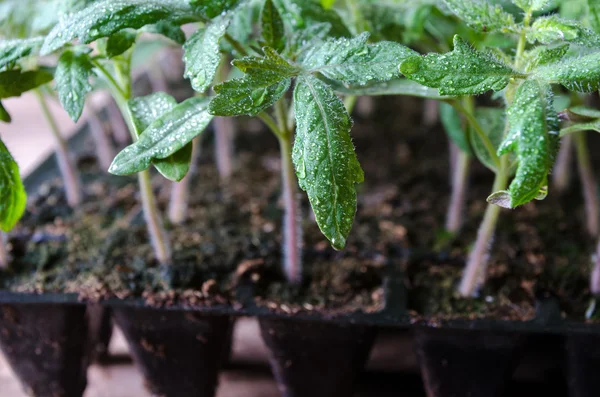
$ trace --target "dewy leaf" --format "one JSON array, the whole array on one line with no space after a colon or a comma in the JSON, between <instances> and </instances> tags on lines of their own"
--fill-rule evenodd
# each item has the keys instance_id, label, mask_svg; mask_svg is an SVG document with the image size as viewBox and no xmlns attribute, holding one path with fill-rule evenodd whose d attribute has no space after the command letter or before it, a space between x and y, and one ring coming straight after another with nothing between
<instances>
[{"instance_id":1,"label":"dewy leaf","mask_svg":"<svg viewBox=\"0 0 600 397\"><path fill-rule=\"evenodd\" d=\"M338 13L333 9L327 9L323 8L319 0L273 0L273 2L278 9L284 21L288 24L292 31L307 29L311 26L317 23L327 23L331 25L330 34L335 37L351 37L352 35L350 31Z\"/></svg>"},{"instance_id":2,"label":"dewy leaf","mask_svg":"<svg viewBox=\"0 0 600 397\"><path fill-rule=\"evenodd\" d=\"M541 10L548 4L549 0L513 0L513 3L522 9L522 10L531 12L533 11L537 11Z\"/></svg>"},{"instance_id":3,"label":"dewy leaf","mask_svg":"<svg viewBox=\"0 0 600 397\"><path fill-rule=\"evenodd\" d=\"M517 90L514 101L507 112L509 130L497 154L501 155L511 152L515 153L519 162L516 174L507 192L510 197L509 208L513 208L526 203L538 197L542 189L546 187L548 174L553 164L555 155L558 149L559 135L559 124L557 115L552 104L552 88L547 84L532 79L524 82Z\"/></svg>"},{"instance_id":4,"label":"dewy leaf","mask_svg":"<svg viewBox=\"0 0 600 397\"><path fill-rule=\"evenodd\" d=\"M351 229L356 210L357 201L356 184L363 182L364 175L356 156L350 134L352 122L342 102L325 83L311 75L303 75L298 78L294 93L294 109L297 125L295 142L293 150L293 159L300 187L307 192L318 226L335 249L342 249L345 245L347 237Z\"/></svg>"},{"instance_id":5,"label":"dewy leaf","mask_svg":"<svg viewBox=\"0 0 600 397\"><path fill-rule=\"evenodd\" d=\"M241 0L191 0L190 3L195 9L199 13L210 19L222 14L222 13L233 9L237 7Z\"/></svg>"},{"instance_id":6,"label":"dewy leaf","mask_svg":"<svg viewBox=\"0 0 600 397\"><path fill-rule=\"evenodd\" d=\"M567 57L558 62L540 66L532 72L536 77L549 83L557 83L562 85L572 91L585 92L591 92L600 88L600 50L580 57L576 56Z\"/></svg>"},{"instance_id":7,"label":"dewy leaf","mask_svg":"<svg viewBox=\"0 0 600 397\"><path fill-rule=\"evenodd\" d=\"M298 74L298 69L285 61L272 49L264 47L265 57L246 57L233 61L234 65L247 74L242 78L233 79L218 85L213 88L217 95L212 99L209 108L211 114L220 116L254 115L274 104L289 89L292 77Z\"/></svg>"},{"instance_id":8,"label":"dewy leaf","mask_svg":"<svg viewBox=\"0 0 600 397\"><path fill-rule=\"evenodd\" d=\"M341 81L347 84L365 84L373 80L384 81L399 77L398 64L408 57L418 55L415 51L394 42L381 42L374 44L367 44L369 33L364 33L350 40L345 38L331 39L314 47L306 53L302 62L303 66L311 72L318 72L331 79Z\"/></svg>"},{"instance_id":9,"label":"dewy leaf","mask_svg":"<svg viewBox=\"0 0 600 397\"><path fill-rule=\"evenodd\" d=\"M49 82L53 79L52 74L44 70L39 70L23 72L19 70L12 70L8 71L0 72L0 99L19 96L23 93Z\"/></svg>"},{"instance_id":10,"label":"dewy leaf","mask_svg":"<svg viewBox=\"0 0 600 397\"><path fill-rule=\"evenodd\" d=\"M24 57L34 54L41 46L44 40L44 37L35 37L33 38L22 39L4 40L0 41L0 69L3 69Z\"/></svg>"},{"instance_id":11,"label":"dewy leaf","mask_svg":"<svg viewBox=\"0 0 600 397\"><path fill-rule=\"evenodd\" d=\"M471 154L471 149L467 137L467 135L460 116L454 108L448 103L441 102L439 105L440 109L440 119L445 130L450 139L454 142L459 149L466 153Z\"/></svg>"},{"instance_id":12,"label":"dewy leaf","mask_svg":"<svg viewBox=\"0 0 600 397\"><path fill-rule=\"evenodd\" d=\"M346 85L333 81L327 83L337 92L344 95L365 96L399 95L442 100L450 97L440 95L437 89L427 87L405 78L401 78L382 82L375 81L365 85Z\"/></svg>"},{"instance_id":13,"label":"dewy leaf","mask_svg":"<svg viewBox=\"0 0 600 397\"><path fill-rule=\"evenodd\" d=\"M21 217L25 210L27 198L25 190L20 177L18 166L2 141L0 139L0 229L5 232L10 231Z\"/></svg>"},{"instance_id":14,"label":"dewy leaf","mask_svg":"<svg viewBox=\"0 0 600 397\"><path fill-rule=\"evenodd\" d=\"M310 26L309 26L304 29L293 32L287 44L284 54L290 57L293 57L300 61L304 58L304 54L316 45L320 45L322 41L326 38L331 28L331 24L327 23L316 23Z\"/></svg>"},{"instance_id":15,"label":"dewy leaf","mask_svg":"<svg viewBox=\"0 0 600 397\"><path fill-rule=\"evenodd\" d=\"M478 95L490 90L498 91L503 89L512 77L519 77L518 73L492 55L487 53L479 52L472 48L458 36L454 36L454 51L444 54L438 54L434 53L423 56L412 56L403 61L400 65L400 72L412 80L429 87L438 88L441 95Z\"/></svg>"},{"instance_id":16,"label":"dewy leaf","mask_svg":"<svg viewBox=\"0 0 600 397\"><path fill-rule=\"evenodd\" d=\"M92 72L92 66L87 54L68 50L64 52L59 58L55 74L58 97L61 104L73 121L77 121L81 115L84 105L85 97L92 89L89 79Z\"/></svg>"},{"instance_id":17,"label":"dewy leaf","mask_svg":"<svg viewBox=\"0 0 600 397\"><path fill-rule=\"evenodd\" d=\"M532 25L528 30L526 34L527 40L532 43L538 42L544 44L548 44L566 41L573 42L582 46L591 47L597 47L600 43L600 35L584 27L577 21L563 19L555 15L536 19Z\"/></svg>"},{"instance_id":18,"label":"dewy leaf","mask_svg":"<svg viewBox=\"0 0 600 397\"><path fill-rule=\"evenodd\" d=\"M443 0L444 4L459 18L472 28L484 32L510 30L514 27L515 23L513 16L502 9L501 5L493 5L484 0Z\"/></svg>"},{"instance_id":19,"label":"dewy leaf","mask_svg":"<svg viewBox=\"0 0 600 397\"><path fill-rule=\"evenodd\" d=\"M222 38L225 34L231 20L230 16L227 14L215 18L204 28L197 30L186 42L183 47L185 68L184 76L190 79L193 89L199 92L204 92L211 84L218 69L221 58L219 50L219 44Z\"/></svg>"},{"instance_id":20,"label":"dewy leaf","mask_svg":"<svg viewBox=\"0 0 600 397\"><path fill-rule=\"evenodd\" d=\"M85 8L64 18L50 31L45 40L41 50L42 55L50 53L60 48L71 41L77 38L83 43L90 43L99 38L108 37L126 28L138 29L144 26L162 21L167 21L179 23L191 22L195 19L193 11L186 0L101 0L92 3Z\"/></svg>"},{"instance_id":21,"label":"dewy leaf","mask_svg":"<svg viewBox=\"0 0 600 397\"><path fill-rule=\"evenodd\" d=\"M108 171L114 174L123 175L138 172L147 169L152 161L164 159L175 154L191 143L192 139L204 131L213 117L207 112L208 98L194 97L190 98L168 110L171 100L158 98L152 99L156 104L149 106L154 110L148 110L148 105L134 99L129 102L129 106L136 122L141 125L150 118L153 112L160 113L165 110L162 115L153 121L140 135L138 140L121 151L114 160ZM184 167L185 172L169 173L165 176L171 179L181 180L189 168L189 159L186 154L186 165L174 160L167 165L179 168Z\"/></svg>"},{"instance_id":22,"label":"dewy leaf","mask_svg":"<svg viewBox=\"0 0 600 397\"><path fill-rule=\"evenodd\" d=\"M500 146L504 137L505 125L505 110L501 108L478 107L475 112L475 117L478 123L482 128L494 148L497 150ZM493 171L497 171L496 165L480 136L474 132L469 135L471 146L476 157L488 168Z\"/></svg>"},{"instance_id":23,"label":"dewy leaf","mask_svg":"<svg viewBox=\"0 0 600 397\"><path fill-rule=\"evenodd\" d=\"M262 9L261 16L261 20L262 36L266 44L279 52L283 50L285 46L285 35L284 24L280 14L279 13L272 0L266 0Z\"/></svg>"},{"instance_id":24,"label":"dewy leaf","mask_svg":"<svg viewBox=\"0 0 600 397\"><path fill-rule=\"evenodd\" d=\"M129 101L129 107L131 112L137 135L141 135L153 122L167 112L172 110L177 104L176 100L171 96L162 92L157 92L147 96L135 98ZM192 144L188 143L182 149L171 155L163 159L155 159L151 162L154 166L162 175L171 180L179 181L186 175L190 168L192 148Z\"/></svg>"},{"instance_id":25,"label":"dewy leaf","mask_svg":"<svg viewBox=\"0 0 600 397\"><path fill-rule=\"evenodd\" d=\"M125 29L110 36L107 41L106 46L106 55L110 58L123 54L126 51L133 46L137 38L137 33L131 30Z\"/></svg>"},{"instance_id":26,"label":"dewy leaf","mask_svg":"<svg viewBox=\"0 0 600 397\"><path fill-rule=\"evenodd\" d=\"M552 47L540 46L536 47L531 51L527 53L525 57L526 63L525 71L530 71L535 68L539 66L551 63L555 63L561 60L567 53L569 49L569 44L564 44L556 47Z\"/></svg>"}]
</instances>

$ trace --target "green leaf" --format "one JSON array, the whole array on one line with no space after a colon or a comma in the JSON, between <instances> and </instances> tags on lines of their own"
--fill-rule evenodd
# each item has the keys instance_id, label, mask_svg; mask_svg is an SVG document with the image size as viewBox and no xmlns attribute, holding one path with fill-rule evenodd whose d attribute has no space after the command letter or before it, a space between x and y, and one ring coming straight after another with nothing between
<instances>
[{"instance_id":1,"label":"green leaf","mask_svg":"<svg viewBox=\"0 0 600 397\"><path fill-rule=\"evenodd\" d=\"M79 39L83 43L90 43L99 38L108 37L126 28L138 29L146 25L157 23L161 21L167 21L180 24L193 21L197 18L193 17L193 11L186 0L100 0L92 3L80 11L69 15L61 20L48 34L41 49L41 55L49 54L75 39Z\"/></svg>"},{"instance_id":2,"label":"green leaf","mask_svg":"<svg viewBox=\"0 0 600 397\"><path fill-rule=\"evenodd\" d=\"M208 18L211 19L227 11L231 10L235 8L240 4L241 0L191 0L190 3L194 8L195 6L195 11L198 12Z\"/></svg>"},{"instance_id":3,"label":"green leaf","mask_svg":"<svg viewBox=\"0 0 600 397\"><path fill-rule=\"evenodd\" d=\"M352 35L350 31L338 13L333 9L327 9L323 8L319 0L272 0L278 9L285 23L287 23L291 31L306 29L317 23L329 23L331 27L330 34L335 37L351 37Z\"/></svg>"},{"instance_id":4,"label":"green leaf","mask_svg":"<svg viewBox=\"0 0 600 397\"><path fill-rule=\"evenodd\" d=\"M156 93L147 97L131 99L128 103L136 125L142 127L148 122L153 120L139 136L138 140L121 151L115 158L109 169L111 173L118 175L125 175L145 170L153 162L158 170L166 177L173 180L181 180L189 168L191 155L191 141L205 129L213 117L207 112L208 98L192 97L173 107L172 99L163 93ZM161 114L157 119L154 114ZM168 158L173 157L166 161L159 161ZM182 150L187 152L177 154Z\"/></svg>"},{"instance_id":5,"label":"green leaf","mask_svg":"<svg viewBox=\"0 0 600 397\"><path fill-rule=\"evenodd\" d=\"M508 202L500 200L497 204L513 208L540 197L540 192L546 188L547 182L547 176L552 167L559 143L559 129L558 118L552 104L552 92L550 86L535 80L526 80L517 90L514 101L508 110L507 114L509 130L497 154L501 155L511 152L515 153L519 162L515 177L505 193L511 198ZM498 201L499 195L491 195L488 200Z\"/></svg>"},{"instance_id":6,"label":"green leaf","mask_svg":"<svg viewBox=\"0 0 600 397\"><path fill-rule=\"evenodd\" d=\"M110 36L107 41L106 46L106 53L107 57L111 58L122 54L126 51L133 46L137 38L137 33L131 30L125 29Z\"/></svg>"},{"instance_id":7,"label":"green leaf","mask_svg":"<svg viewBox=\"0 0 600 397\"><path fill-rule=\"evenodd\" d=\"M536 11L538 11L544 9L549 2L549 0L512 0L514 4L521 8L522 10L531 12Z\"/></svg>"},{"instance_id":8,"label":"green leaf","mask_svg":"<svg viewBox=\"0 0 600 397\"><path fill-rule=\"evenodd\" d=\"M576 21L563 19L555 15L536 19L532 25L528 30L526 34L527 40L532 43L538 42L544 44L548 44L566 41L588 47L597 47L600 43L600 36L589 29L584 28L580 23Z\"/></svg>"},{"instance_id":9,"label":"green leaf","mask_svg":"<svg viewBox=\"0 0 600 397\"><path fill-rule=\"evenodd\" d=\"M22 58L34 54L41 46L44 40L44 37L35 37L33 38L22 39L4 40L0 42L0 69L6 68Z\"/></svg>"},{"instance_id":10,"label":"green leaf","mask_svg":"<svg viewBox=\"0 0 600 397\"><path fill-rule=\"evenodd\" d=\"M336 1L337 0L320 0L320 2L323 8L328 9L332 8Z\"/></svg>"},{"instance_id":11,"label":"green leaf","mask_svg":"<svg viewBox=\"0 0 600 397\"><path fill-rule=\"evenodd\" d=\"M403 61L400 65L400 72L412 80L429 87L438 88L441 95L478 95L490 90L498 91L504 89L512 77L519 77L519 74L510 67L488 53L479 52L472 48L458 36L454 36L454 50L446 54L438 54L434 53L423 56L412 56Z\"/></svg>"},{"instance_id":12,"label":"green leaf","mask_svg":"<svg viewBox=\"0 0 600 397\"><path fill-rule=\"evenodd\" d=\"M440 95L437 89L427 87L410 80L402 78L381 82L375 81L365 85L347 85L334 81L328 82L336 92L346 95L361 96L374 96L393 95L412 96L416 97L441 100L450 98L450 97Z\"/></svg>"},{"instance_id":13,"label":"green leaf","mask_svg":"<svg viewBox=\"0 0 600 397\"><path fill-rule=\"evenodd\" d=\"M11 121L11 117L10 115L4 107L0 101L0 121L7 122L5 123L10 123Z\"/></svg>"},{"instance_id":14,"label":"green leaf","mask_svg":"<svg viewBox=\"0 0 600 397\"><path fill-rule=\"evenodd\" d=\"M297 126L293 154L293 159L300 186L307 193L319 227L335 249L343 249L352 226L357 204L356 184L363 182L364 175L356 156L350 134L352 122L342 102L326 84L311 75L303 75L298 78L294 93L294 108Z\"/></svg>"},{"instance_id":15,"label":"green leaf","mask_svg":"<svg viewBox=\"0 0 600 397\"><path fill-rule=\"evenodd\" d=\"M58 97L61 104L73 121L77 121L81 115L84 107L85 97L92 89L89 79L92 72L92 65L87 54L81 52L69 51L64 52L59 58L55 74Z\"/></svg>"},{"instance_id":16,"label":"green leaf","mask_svg":"<svg viewBox=\"0 0 600 397\"><path fill-rule=\"evenodd\" d=\"M576 132L589 131L593 131L600 132L600 119L595 119L597 120L586 122L574 123L560 130L560 137Z\"/></svg>"},{"instance_id":17,"label":"green leaf","mask_svg":"<svg viewBox=\"0 0 600 397\"><path fill-rule=\"evenodd\" d=\"M21 217L25 211L27 198L25 190L20 177L18 166L2 141L0 139L0 229L5 232L10 231Z\"/></svg>"},{"instance_id":18,"label":"green leaf","mask_svg":"<svg viewBox=\"0 0 600 397\"><path fill-rule=\"evenodd\" d=\"M475 112L475 117L478 123L482 128L494 148L497 150L500 146L504 137L505 125L505 110L500 108L478 107ZM473 132L469 136L471 146L475 155L486 167L495 172L497 168L495 163L484 143L478 134Z\"/></svg>"},{"instance_id":19,"label":"green leaf","mask_svg":"<svg viewBox=\"0 0 600 397\"><path fill-rule=\"evenodd\" d=\"M221 55L219 51L219 43L225 34L231 19L228 14L216 18L205 26L207 27L198 30L193 34L189 38L183 46L184 52L183 58L185 65L184 77L190 78L193 89L199 92L204 92L211 84L217 72L221 59Z\"/></svg>"},{"instance_id":20,"label":"green leaf","mask_svg":"<svg viewBox=\"0 0 600 397\"><path fill-rule=\"evenodd\" d=\"M0 99L19 96L23 93L33 89L39 86L50 82L53 78L52 74L44 70L39 70L23 72L19 70L12 70L8 71L0 72Z\"/></svg>"},{"instance_id":21,"label":"green leaf","mask_svg":"<svg viewBox=\"0 0 600 397\"><path fill-rule=\"evenodd\" d=\"M290 58L296 58L299 62L304 58L304 54L316 45L320 45L322 41L326 38L331 28L331 24L327 23L316 23L304 29L293 32L287 44L284 54Z\"/></svg>"},{"instance_id":22,"label":"green leaf","mask_svg":"<svg viewBox=\"0 0 600 397\"><path fill-rule=\"evenodd\" d=\"M502 9L501 5L493 5L484 0L471 0L467 1L461 0L444 0L445 5L459 18L472 28L479 31L485 32L500 31L504 31L512 29L515 25L514 17Z\"/></svg>"},{"instance_id":23,"label":"green leaf","mask_svg":"<svg viewBox=\"0 0 600 397\"><path fill-rule=\"evenodd\" d=\"M144 29L147 32L159 34L171 40L180 45L183 45L186 40L185 32L181 28L178 24L168 21L160 21L154 24L146 26Z\"/></svg>"},{"instance_id":24,"label":"green leaf","mask_svg":"<svg viewBox=\"0 0 600 397\"><path fill-rule=\"evenodd\" d=\"M558 62L548 64L539 67L533 71L534 76L549 83L561 84L571 91L584 92L591 92L600 89L600 51L584 55L580 57L576 56L567 57Z\"/></svg>"},{"instance_id":25,"label":"green leaf","mask_svg":"<svg viewBox=\"0 0 600 397\"><path fill-rule=\"evenodd\" d=\"M269 107L282 97L289 88L291 83L291 77L295 76L299 71L283 59L272 49L264 47L265 57L246 57L233 61L234 65L247 74L242 78L233 79L218 85L213 88L217 95L212 99L209 108L211 114L221 116L254 115Z\"/></svg>"},{"instance_id":26,"label":"green leaf","mask_svg":"<svg viewBox=\"0 0 600 397\"><path fill-rule=\"evenodd\" d=\"M364 33L352 39L341 38L329 40L312 48L304 57L302 63L305 68L311 72L318 72L331 79L341 81L347 84L366 84L373 80L384 81L399 77L398 63L410 56L418 55L415 51L394 42L381 42L374 44L367 44L369 33Z\"/></svg>"},{"instance_id":27,"label":"green leaf","mask_svg":"<svg viewBox=\"0 0 600 397\"><path fill-rule=\"evenodd\" d=\"M285 35L284 24L280 14L279 13L272 0L266 0L263 7L261 15L262 36L267 46L271 47L279 52L283 50L285 46Z\"/></svg>"},{"instance_id":28,"label":"green leaf","mask_svg":"<svg viewBox=\"0 0 600 397\"><path fill-rule=\"evenodd\" d=\"M585 106L575 106L568 109L569 113L571 113L579 117L590 119L593 119L600 118L600 110L594 108L590 108Z\"/></svg>"},{"instance_id":29,"label":"green leaf","mask_svg":"<svg viewBox=\"0 0 600 397\"><path fill-rule=\"evenodd\" d=\"M448 103L441 102L439 105L440 111L440 119L445 130L450 139L454 142L459 149L466 153L470 154L471 150L463 124L460 116L454 108Z\"/></svg>"},{"instance_id":30,"label":"green leaf","mask_svg":"<svg viewBox=\"0 0 600 397\"><path fill-rule=\"evenodd\" d=\"M144 97L135 98L129 101L129 108L130 108L137 135L140 136L157 119L177 106L176 100L171 96L162 92L158 92ZM168 179L178 181L182 179L186 175L190 168L192 148L192 144L188 143L183 148L171 155L163 159L155 159L151 162L161 174Z\"/></svg>"},{"instance_id":31,"label":"green leaf","mask_svg":"<svg viewBox=\"0 0 600 397\"><path fill-rule=\"evenodd\" d=\"M526 71L530 71L534 69L539 66L551 63L555 63L561 60L567 53L569 49L569 44L564 44L556 47L550 47L540 46L536 47L525 55L526 66L525 69Z\"/></svg>"}]
</instances>

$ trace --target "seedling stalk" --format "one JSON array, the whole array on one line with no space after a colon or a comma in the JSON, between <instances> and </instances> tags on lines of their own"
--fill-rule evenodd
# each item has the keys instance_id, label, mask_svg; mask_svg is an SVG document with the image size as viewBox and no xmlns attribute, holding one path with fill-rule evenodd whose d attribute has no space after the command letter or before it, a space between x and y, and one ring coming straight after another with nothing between
<instances>
[{"instance_id":1,"label":"seedling stalk","mask_svg":"<svg viewBox=\"0 0 600 397\"><path fill-rule=\"evenodd\" d=\"M162 264L171 264L172 256L171 247L160 214L152 188L149 170L145 170L138 173L138 180L143 211L152 246L157 260ZM131 97L131 81L129 77L122 73L119 68L115 68L117 77L116 81L101 63L94 61L94 64L102 76L106 79L110 86L111 92L124 119L128 127L133 143L137 140L138 132L133 121L127 102ZM122 82L121 86L117 80Z\"/></svg>"},{"instance_id":2,"label":"seedling stalk","mask_svg":"<svg viewBox=\"0 0 600 397\"><path fill-rule=\"evenodd\" d=\"M7 240L6 235L4 232L0 231L0 269L7 269L9 265L9 256L7 246Z\"/></svg>"},{"instance_id":3,"label":"seedling stalk","mask_svg":"<svg viewBox=\"0 0 600 397\"><path fill-rule=\"evenodd\" d=\"M577 157L579 175L582 187L585 206L586 224L588 233L595 238L598 234L599 225L598 202L596 182L588 152L585 133L577 133L573 138L575 145Z\"/></svg>"},{"instance_id":4,"label":"seedling stalk","mask_svg":"<svg viewBox=\"0 0 600 397\"><path fill-rule=\"evenodd\" d=\"M191 165L191 167L187 175L179 182L173 183L169 204L168 213L169 221L173 224L178 225L182 224L187 220L188 214L188 204L191 179L195 172L197 167L197 162L200 155L200 138L196 137L192 142L193 146Z\"/></svg>"},{"instance_id":5,"label":"seedling stalk","mask_svg":"<svg viewBox=\"0 0 600 397\"><path fill-rule=\"evenodd\" d=\"M570 184L571 178L571 171L570 164L571 164L573 140L570 134L565 136L561 140L561 145L556 160L552 175L554 190L560 193L567 190Z\"/></svg>"},{"instance_id":6,"label":"seedling stalk","mask_svg":"<svg viewBox=\"0 0 600 397\"><path fill-rule=\"evenodd\" d=\"M452 190L446 221L446 230L454 234L458 232L462 226L463 222L463 213L465 197L465 193L467 185L469 171L470 157L468 154L458 149L457 154L456 161L453 168L452 183Z\"/></svg>"},{"instance_id":7,"label":"seedling stalk","mask_svg":"<svg viewBox=\"0 0 600 397\"><path fill-rule=\"evenodd\" d=\"M63 180L68 205L74 208L80 205L82 201L82 189L78 172L73 163L69 155L68 148L66 141L61 134L59 128L43 94L39 89L35 89L35 93L37 97L45 119L49 126L55 140L56 148L56 157Z\"/></svg>"},{"instance_id":8,"label":"seedling stalk","mask_svg":"<svg viewBox=\"0 0 600 397\"><path fill-rule=\"evenodd\" d=\"M115 155L115 152L105 131L103 122L100 119L97 110L92 106L88 104L88 114L87 121L89 130L96 147L96 155L101 168L107 171Z\"/></svg>"}]
</instances>

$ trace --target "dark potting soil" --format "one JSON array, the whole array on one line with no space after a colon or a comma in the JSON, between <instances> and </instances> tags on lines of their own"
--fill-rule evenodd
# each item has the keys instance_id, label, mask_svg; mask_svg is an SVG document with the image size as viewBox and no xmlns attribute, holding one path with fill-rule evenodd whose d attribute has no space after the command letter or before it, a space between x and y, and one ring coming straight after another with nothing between
<instances>
[{"instance_id":1,"label":"dark potting soil","mask_svg":"<svg viewBox=\"0 0 600 397\"><path fill-rule=\"evenodd\" d=\"M404 268L409 310L414 320L434 321L451 318L490 318L525 320L534 317L536 297L551 294L558 298L565 316L582 319L591 297L587 280L594 243L585 233L582 201L576 182L567 195L560 197L551 190L546 200L529 204L512 211L502 210L488 269L488 279L479 296L471 299L459 299L455 292L469 248L474 240L492 184L493 174L473 160L463 231L453 239L442 233L449 194L448 142L439 125L429 129L421 126L422 101L407 98L377 99L378 113L368 118L356 117L352 134L366 177L366 183L359 186L359 204L356 220L345 251L333 251L310 217L305 193L301 193L303 214L305 282L296 286L287 285L281 273L280 222L282 216L277 143L268 133L252 131L252 122L239 120L237 170L228 183L220 183L212 158L211 142L205 141L198 171L191 183L189 219L183 226L169 226L175 266L168 268L155 263L142 220L130 228L99 228L105 215L114 213L112 220L124 218L137 205L135 185L121 185L108 195L122 194L124 201L111 205L91 205L88 216L60 226L73 244L56 244L61 247L50 262L68 266L47 266L53 269L65 268L59 276L25 276L5 283L10 289L26 291L68 290L91 299L143 296L149 304L164 305L179 303L190 305L239 304L235 292L241 283L252 285L256 303L280 312L317 311L334 314L347 312L380 310L384 305L383 282L387 265ZM170 183L157 177L155 184L163 210L168 202ZM22 269L37 269L48 274L33 258ZM44 243L32 251L52 250L52 243ZM55 227L61 222L54 220L43 227ZM85 263L78 259L87 256L94 259ZM79 243L89 235L91 244ZM105 209L97 218L93 213ZM110 208L123 208L115 213Z\"/></svg>"}]
</instances>

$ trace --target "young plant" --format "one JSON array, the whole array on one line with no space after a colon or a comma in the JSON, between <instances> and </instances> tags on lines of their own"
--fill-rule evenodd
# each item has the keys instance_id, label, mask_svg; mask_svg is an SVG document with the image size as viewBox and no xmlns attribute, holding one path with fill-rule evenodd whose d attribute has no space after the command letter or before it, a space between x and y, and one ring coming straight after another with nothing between
<instances>
[{"instance_id":1,"label":"young plant","mask_svg":"<svg viewBox=\"0 0 600 397\"><path fill-rule=\"evenodd\" d=\"M216 94L209 106L209 111L216 116L235 116L246 115L259 117L276 136L280 144L283 200L285 209L283 230L284 272L289 282L299 282L302 277L300 213L297 198L297 186L306 191L318 225L335 249L344 248L356 210L356 184L362 182L364 177L350 138L351 120L344 103L335 95L334 88L339 84L364 84L374 81L384 81L399 77L396 62L416 53L394 42L367 43L368 33L352 38L338 37L350 35L348 30L333 10L319 9L316 1L287 2L266 0L262 6L260 17L261 28L260 49L234 42L235 56L232 64L244 73L243 77L227 81L214 87ZM292 85L294 81L293 95L289 100L285 95ZM318 23L309 19L319 17ZM293 112L294 119L287 117Z\"/></svg>"},{"instance_id":2,"label":"young plant","mask_svg":"<svg viewBox=\"0 0 600 397\"><path fill-rule=\"evenodd\" d=\"M547 179L558 149L559 133L559 120L553 106L552 85L559 84L572 91L591 92L600 86L600 53L596 49L600 40L596 34L575 21L564 20L554 15L534 17L534 13L542 10L547 2L531 0L513 0L523 10L524 16L520 21L499 6L494 6L483 0L468 2L445 0L445 5L458 17L474 29L487 32L501 33L516 40L514 52L498 48L482 51L474 49L458 36L454 37L454 51L444 54L431 53L425 56L410 57L400 64L400 70L406 77L426 86L438 89L441 95L462 96L479 95L491 90L502 92L505 102L505 124L500 145L496 146L491 136L474 117L467 117L485 147L487 156L493 164L496 176L486 211L459 287L461 296L473 296L484 280L491 243L501 207L515 208L534 199L541 200L547 195ZM508 181L514 171L514 177L508 187Z\"/></svg>"}]
</instances>

